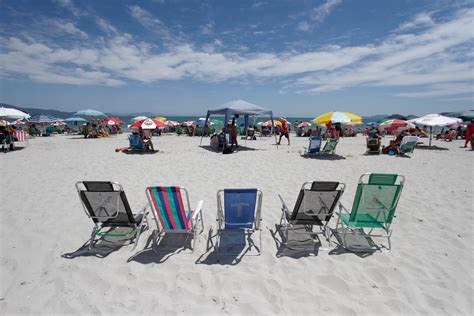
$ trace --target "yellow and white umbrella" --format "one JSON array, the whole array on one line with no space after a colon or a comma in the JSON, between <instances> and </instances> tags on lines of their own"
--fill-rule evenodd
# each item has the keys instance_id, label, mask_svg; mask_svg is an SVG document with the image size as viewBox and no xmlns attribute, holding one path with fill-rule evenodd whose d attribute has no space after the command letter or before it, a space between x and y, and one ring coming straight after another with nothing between
<instances>
[{"instance_id":1,"label":"yellow and white umbrella","mask_svg":"<svg viewBox=\"0 0 474 316\"><path fill-rule=\"evenodd\" d=\"M153 119L155 120L160 121L163 122L164 122L168 119L166 117L158 116Z\"/></svg>"},{"instance_id":2,"label":"yellow and white umbrella","mask_svg":"<svg viewBox=\"0 0 474 316\"><path fill-rule=\"evenodd\" d=\"M359 116L348 112L330 112L323 114L312 120L313 123L318 124L326 124L330 122L335 123L343 123L358 122L362 122L362 117Z\"/></svg>"}]
</instances>

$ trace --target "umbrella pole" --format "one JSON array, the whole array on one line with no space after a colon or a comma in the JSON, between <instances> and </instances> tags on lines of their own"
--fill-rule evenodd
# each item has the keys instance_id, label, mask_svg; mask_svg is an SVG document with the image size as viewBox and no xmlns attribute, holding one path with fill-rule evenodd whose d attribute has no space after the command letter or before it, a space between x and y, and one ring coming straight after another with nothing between
<instances>
[{"instance_id":1,"label":"umbrella pole","mask_svg":"<svg viewBox=\"0 0 474 316\"><path fill-rule=\"evenodd\" d=\"M432 141L432 128L434 127L430 126L430 136L429 147L431 147Z\"/></svg>"}]
</instances>

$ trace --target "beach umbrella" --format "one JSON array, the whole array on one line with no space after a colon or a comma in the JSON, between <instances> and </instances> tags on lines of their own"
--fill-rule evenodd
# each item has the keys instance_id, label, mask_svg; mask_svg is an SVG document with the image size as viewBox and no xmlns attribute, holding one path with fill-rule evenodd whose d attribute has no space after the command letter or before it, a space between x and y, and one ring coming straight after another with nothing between
<instances>
[{"instance_id":1,"label":"beach umbrella","mask_svg":"<svg viewBox=\"0 0 474 316\"><path fill-rule=\"evenodd\" d=\"M166 117L158 116L153 119L159 121L163 122L167 120L167 118Z\"/></svg>"},{"instance_id":2,"label":"beach umbrella","mask_svg":"<svg viewBox=\"0 0 474 316\"><path fill-rule=\"evenodd\" d=\"M61 126L65 126L66 124L66 123L59 121L57 121L55 122L50 125L57 127Z\"/></svg>"},{"instance_id":3,"label":"beach umbrella","mask_svg":"<svg viewBox=\"0 0 474 316\"><path fill-rule=\"evenodd\" d=\"M89 109L85 109L87 110L82 110L75 113L74 116L86 117L91 118L103 117L107 117L107 115L102 112L95 110Z\"/></svg>"},{"instance_id":4,"label":"beach umbrella","mask_svg":"<svg viewBox=\"0 0 474 316\"><path fill-rule=\"evenodd\" d=\"M298 128L303 128L308 127L312 125L310 122L303 122L297 125Z\"/></svg>"},{"instance_id":5,"label":"beach umbrella","mask_svg":"<svg viewBox=\"0 0 474 316\"><path fill-rule=\"evenodd\" d=\"M179 122L174 121L170 120L166 120L168 121L164 121L163 123L168 126L174 126L179 125Z\"/></svg>"},{"instance_id":6,"label":"beach umbrella","mask_svg":"<svg viewBox=\"0 0 474 316\"><path fill-rule=\"evenodd\" d=\"M123 120L120 119L115 117L109 117L103 120L102 119L102 123L106 125L119 125L123 123Z\"/></svg>"},{"instance_id":7,"label":"beach umbrella","mask_svg":"<svg viewBox=\"0 0 474 316\"><path fill-rule=\"evenodd\" d=\"M379 126L380 124L376 122L370 122L365 125L372 127L375 126Z\"/></svg>"},{"instance_id":8,"label":"beach umbrella","mask_svg":"<svg viewBox=\"0 0 474 316\"><path fill-rule=\"evenodd\" d=\"M364 123L361 121L353 121L355 122L343 123L343 124L347 126L352 126L361 125Z\"/></svg>"},{"instance_id":9,"label":"beach umbrella","mask_svg":"<svg viewBox=\"0 0 474 316\"><path fill-rule=\"evenodd\" d=\"M397 119L391 119L385 121L379 125L379 127L389 131L400 130L409 130L407 129L415 128L415 125L405 120Z\"/></svg>"},{"instance_id":10,"label":"beach umbrella","mask_svg":"<svg viewBox=\"0 0 474 316\"><path fill-rule=\"evenodd\" d=\"M190 127L188 126L191 126L196 125L196 121L185 121L180 124Z\"/></svg>"},{"instance_id":11,"label":"beach umbrella","mask_svg":"<svg viewBox=\"0 0 474 316\"><path fill-rule=\"evenodd\" d=\"M268 127L272 126L272 122L271 120L267 120L269 121L261 122L257 123L257 125L259 125L263 126ZM274 120L274 126L282 126L282 125L281 121L277 120Z\"/></svg>"},{"instance_id":12,"label":"beach umbrella","mask_svg":"<svg viewBox=\"0 0 474 316\"><path fill-rule=\"evenodd\" d=\"M19 119L11 123L11 125L23 125L27 123L27 122L21 119Z\"/></svg>"},{"instance_id":13,"label":"beach umbrella","mask_svg":"<svg viewBox=\"0 0 474 316\"><path fill-rule=\"evenodd\" d=\"M152 119L147 118L147 119L142 120L134 122L135 123L131 124L129 128L134 128L151 129L155 129L159 127L163 127L166 126L163 122Z\"/></svg>"},{"instance_id":14,"label":"beach umbrella","mask_svg":"<svg viewBox=\"0 0 474 316\"><path fill-rule=\"evenodd\" d=\"M362 121L362 117L359 116L348 112L330 112L323 114L312 120L313 123L318 124L326 124L330 122L335 123L342 123L357 122Z\"/></svg>"},{"instance_id":15,"label":"beach umbrella","mask_svg":"<svg viewBox=\"0 0 474 316\"><path fill-rule=\"evenodd\" d=\"M430 138L429 145L431 148L432 138L432 130L434 126L440 126L442 127L452 125L458 123L462 123L462 120L458 118L454 118L445 116L438 114L429 114L422 117L410 120L408 121L415 124L429 126L430 128Z\"/></svg>"},{"instance_id":16,"label":"beach umbrella","mask_svg":"<svg viewBox=\"0 0 474 316\"><path fill-rule=\"evenodd\" d=\"M132 117L131 122L143 121L142 120L148 119L148 117L144 116L138 116L133 118Z\"/></svg>"},{"instance_id":17,"label":"beach umbrella","mask_svg":"<svg viewBox=\"0 0 474 316\"><path fill-rule=\"evenodd\" d=\"M78 117L70 117L72 118L68 118L63 121L65 122L86 122L86 120L82 118Z\"/></svg>"},{"instance_id":18,"label":"beach umbrella","mask_svg":"<svg viewBox=\"0 0 474 316\"><path fill-rule=\"evenodd\" d=\"M40 114L32 116L29 120L29 123L35 123L42 124L51 123L56 121L58 120L54 117L49 115L41 114Z\"/></svg>"},{"instance_id":19,"label":"beach umbrella","mask_svg":"<svg viewBox=\"0 0 474 316\"><path fill-rule=\"evenodd\" d=\"M393 114L388 116L387 116L383 119L387 120L396 119L405 120L406 122L407 118L407 117L403 115L399 114Z\"/></svg>"},{"instance_id":20,"label":"beach umbrella","mask_svg":"<svg viewBox=\"0 0 474 316\"><path fill-rule=\"evenodd\" d=\"M8 121L4 120L0 120L0 126L5 127L9 125L11 125Z\"/></svg>"},{"instance_id":21,"label":"beach umbrella","mask_svg":"<svg viewBox=\"0 0 474 316\"><path fill-rule=\"evenodd\" d=\"M0 117L6 118L17 119L21 119L28 118L31 116L30 115L19 110L12 108L10 108L0 107Z\"/></svg>"}]
</instances>

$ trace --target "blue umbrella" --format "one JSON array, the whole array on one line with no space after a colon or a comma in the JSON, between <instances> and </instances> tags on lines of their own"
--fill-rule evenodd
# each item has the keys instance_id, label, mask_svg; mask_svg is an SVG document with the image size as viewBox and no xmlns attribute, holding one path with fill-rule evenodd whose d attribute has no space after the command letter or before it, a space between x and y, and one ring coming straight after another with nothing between
<instances>
[{"instance_id":1,"label":"blue umbrella","mask_svg":"<svg viewBox=\"0 0 474 316\"><path fill-rule=\"evenodd\" d=\"M32 116L29 120L29 122L34 123L49 123L57 121L58 120L54 117L49 115L41 114L40 114Z\"/></svg>"},{"instance_id":2,"label":"blue umbrella","mask_svg":"<svg viewBox=\"0 0 474 316\"><path fill-rule=\"evenodd\" d=\"M88 122L84 119L79 117L70 117L72 118L68 118L63 121L67 122Z\"/></svg>"},{"instance_id":3,"label":"blue umbrella","mask_svg":"<svg viewBox=\"0 0 474 316\"><path fill-rule=\"evenodd\" d=\"M90 109L85 109L87 110L82 110L75 113L74 116L92 117L107 117L107 115L102 112Z\"/></svg>"},{"instance_id":4,"label":"blue umbrella","mask_svg":"<svg viewBox=\"0 0 474 316\"><path fill-rule=\"evenodd\" d=\"M380 124L376 122L370 122L365 125L369 126L379 126Z\"/></svg>"}]
</instances>

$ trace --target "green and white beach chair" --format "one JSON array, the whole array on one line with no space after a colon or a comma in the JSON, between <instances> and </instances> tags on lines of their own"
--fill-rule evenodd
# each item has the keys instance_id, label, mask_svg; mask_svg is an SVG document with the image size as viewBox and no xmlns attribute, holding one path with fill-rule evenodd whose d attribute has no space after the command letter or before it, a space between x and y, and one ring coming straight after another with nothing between
<instances>
[{"instance_id":1,"label":"green and white beach chair","mask_svg":"<svg viewBox=\"0 0 474 316\"><path fill-rule=\"evenodd\" d=\"M87 216L93 220L94 224L89 244L89 249L93 249L96 236L105 237L132 237L131 242L135 244L132 250L136 248L141 233L146 227L147 221L146 217L148 212L146 206L141 209L137 214L133 214L122 186L118 182L98 181L78 181L75 186L84 209Z\"/></svg>"},{"instance_id":2,"label":"green and white beach chair","mask_svg":"<svg viewBox=\"0 0 474 316\"><path fill-rule=\"evenodd\" d=\"M391 245L390 238L392 233L391 226L403 187L405 180L404 176L395 174L365 174L360 177L351 213L341 204L337 215L339 216L336 228L336 232L339 236L343 247L352 251L369 251L383 247L391 250ZM355 238L352 238L350 245L347 240L347 235L356 236L362 236L364 245L358 244L353 244ZM371 238L387 238L388 247L376 245Z\"/></svg>"},{"instance_id":3,"label":"green and white beach chair","mask_svg":"<svg viewBox=\"0 0 474 316\"><path fill-rule=\"evenodd\" d=\"M331 155L335 153L335 150L337 145L339 141L339 138L334 138L336 139L329 138L322 149L319 153L320 155L329 154Z\"/></svg>"},{"instance_id":4,"label":"green and white beach chair","mask_svg":"<svg viewBox=\"0 0 474 316\"><path fill-rule=\"evenodd\" d=\"M404 136L402 140L399 149L399 155L405 155L414 153L414 151L416 147L419 140L420 139L416 136Z\"/></svg>"}]
</instances>

